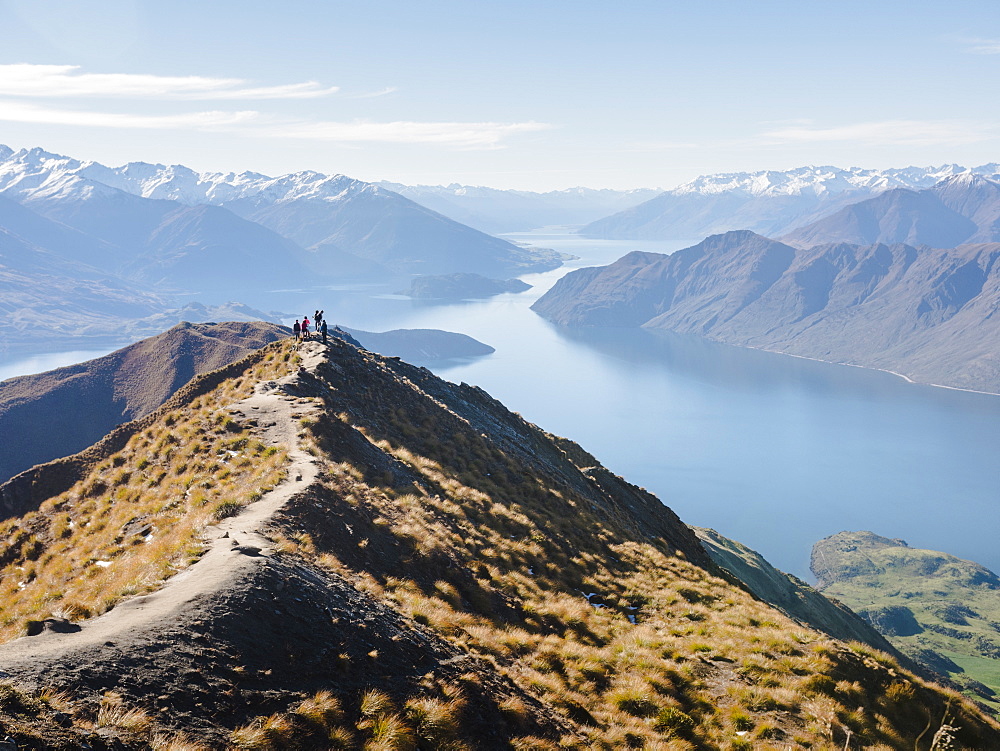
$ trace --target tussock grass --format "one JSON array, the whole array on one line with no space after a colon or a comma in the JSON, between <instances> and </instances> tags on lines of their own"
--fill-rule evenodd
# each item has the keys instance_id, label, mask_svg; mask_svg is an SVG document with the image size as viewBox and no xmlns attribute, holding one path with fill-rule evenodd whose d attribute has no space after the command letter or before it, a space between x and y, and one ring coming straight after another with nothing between
<instances>
[{"instance_id":1,"label":"tussock grass","mask_svg":"<svg viewBox=\"0 0 1000 751\"><path fill-rule=\"evenodd\" d=\"M123 449L102 462L66 492L44 502L38 510L0 524L0 640L23 635L26 622L54 615L74 620L102 614L124 598L154 590L163 580L197 560L203 549L200 536L207 525L238 512L282 479L287 459L284 450L265 445L232 418L225 407L249 395L254 381L246 378L240 386L232 378L187 406L170 412L152 426L134 435ZM260 367L268 378L282 377L289 369L280 343Z\"/></svg>"},{"instance_id":2,"label":"tussock grass","mask_svg":"<svg viewBox=\"0 0 1000 751\"><path fill-rule=\"evenodd\" d=\"M583 739L542 739L526 733L514 742L515 748L842 748L849 732L855 746L909 748L928 720L924 709L904 710L901 687L883 694L878 686L905 685L927 700L932 691L886 656L857 644L848 648L801 626L687 560L662 540L638 537L617 525L613 513L593 513L594 501L552 475L533 474L439 402L380 403L377 387L371 387L363 413L351 414L339 405L310 427L324 465L324 502L352 527L352 537L314 535L315 561L349 577L359 587L466 650L488 659L501 673L582 728ZM393 473L324 457L324 438L332 420L358 432L397 466L403 465L414 479L408 486ZM401 715L395 708L372 716L398 717L420 733L420 702L410 701ZM507 697L499 708L513 722L532 713L523 702Z\"/></svg>"}]
</instances>

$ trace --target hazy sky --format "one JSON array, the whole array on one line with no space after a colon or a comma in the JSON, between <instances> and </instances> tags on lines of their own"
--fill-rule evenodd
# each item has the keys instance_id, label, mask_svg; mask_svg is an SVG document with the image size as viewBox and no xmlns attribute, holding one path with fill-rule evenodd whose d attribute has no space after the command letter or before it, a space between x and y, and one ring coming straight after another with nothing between
<instances>
[{"instance_id":1,"label":"hazy sky","mask_svg":"<svg viewBox=\"0 0 1000 751\"><path fill-rule=\"evenodd\" d=\"M130 161L182 163L200 170L253 170L275 175L305 169L414 184L466 183L538 190L569 187L672 187L699 174L823 164L876 167L1000 161L1000 7L998 0L876 1L864 0L590 2L586 0L305 1L73 0L0 0L0 142L15 148L32 146L115 165Z\"/></svg>"}]
</instances>

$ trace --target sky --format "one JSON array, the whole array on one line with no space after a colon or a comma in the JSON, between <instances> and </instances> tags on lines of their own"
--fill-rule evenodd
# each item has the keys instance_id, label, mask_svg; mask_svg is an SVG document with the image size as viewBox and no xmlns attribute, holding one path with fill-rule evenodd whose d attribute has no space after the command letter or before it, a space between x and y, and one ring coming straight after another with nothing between
<instances>
[{"instance_id":1,"label":"sky","mask_svg":"<svg viewBox=\"0 0 1000 751\"><path fill-rule=\"evenodd\" d=\"M305 170L411 184L465 184L541 191L581 186L597 188L671 188L702 174L825 165L879 168L957 163L971 168L1000 158L1000 2L967 0L890 2L738 0L595 2L587 0L382 0L378 2L219 0L0 0L0 143L16 149L34 147L115 166L131 161L183 164L200 171L255 171L273 175Z\"/></svg>"}]
</instances>

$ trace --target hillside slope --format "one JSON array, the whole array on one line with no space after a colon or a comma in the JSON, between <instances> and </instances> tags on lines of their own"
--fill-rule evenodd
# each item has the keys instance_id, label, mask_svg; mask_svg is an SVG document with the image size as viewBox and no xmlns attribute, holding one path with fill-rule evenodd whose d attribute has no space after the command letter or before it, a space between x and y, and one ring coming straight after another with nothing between
<instances>
[{"instance_id":1,"label":"hillside slope","mask_svg":"<svg viewBox=\"0 0 1000 751\"><path fill-rule=\"evenodd\" d=\"M692 531L654 497L614 475L578 446L529 424L476 387L446 383L429 372L334 339L327 348L313 341L294 352L286 339L194 380L151 415L121 428L80 457L34 468L27 492L35 510L0 527L0 622L6 635L41 632L0 646L0 670L22 683L66 690L66 718L84 734L89 721L129 749L187 735L186 749L397 748L715 748L746 749L875 747L911 749L939 731L961 748L986 748L1000 744L1000 728L966 702L914 678L884 655L861 645L843 645L789 620L717 573Z\"/></svg>"},{"instance_id":2,"label":"hillside slope","mask_svg":"<svg viewBox=\"0 0 1000 751\"><path fill-rule=\"evenodd\" d=\"M14 378L0 383L0 435L17 436L16 440L6 441L0 456L0 483L36 464L78 452L98 440L118 425L149 414L195 375L219 368L268 343L289 336L286 327L262 322L230 323L180 324L162 334L139 342L97 359L41 374Z\"/></svg>"},{"instance_id":3,"label":"hillside slope","mask_svg":"<svg viewBox=\"0 0 1000 751\"><path fill-rule=\"evenodd\" d=\"M731 573L748 587L753 594L792 618L841 640L862 642L888 653L895 651L889 642L870 624L839 602L829 599L802 581L771 566L759 553L710 529L694 528L706 551L715 563Z\"/></svg>"},{"instance_id":4,"label":"hillside slope","mask_svg":"<svg viewBox=\"0 0 1000 751\"><path fill-rule=\"evenodd\" d=\"M670 255L633 252L607 266L583 269L566 274L531 308L559 325L642 326L696 335L725 343L898 372L916 381L996 392L1000 391L1000 260L1000 244L967 245L945 250L897 245L830 244L801 249L748 232L729 232Z\"/></svg>"},{"instance_id":5,"label":"hillside slope","mask_svg":"<svg viewBox=\"0 0 1000 751\"><path fill-rule=\"evenodd\" d=\"M1000 576L980 565L942 552L910 548L903 540L885 538L869 532L843 532L815 543L810 568L819 579L818 587L825 593L841 599L878 629L898 648L916 660L968 687L970 694L1000 706L997 694L1000 690Z\"/></svg>"}]
</instances>

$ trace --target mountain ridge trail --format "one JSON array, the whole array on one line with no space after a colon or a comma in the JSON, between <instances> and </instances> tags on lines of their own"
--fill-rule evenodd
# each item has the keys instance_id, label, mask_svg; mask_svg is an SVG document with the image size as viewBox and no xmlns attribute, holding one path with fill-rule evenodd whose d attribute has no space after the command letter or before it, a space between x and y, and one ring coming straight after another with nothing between
<instances>
[{"instance_id":1,"label":"mountain ridge trail","mask_svg":"<svg viewBox=\"0 0 1000 751\"><path fill-rule=\"evenodd\" d=\"M200 601L238 581L253 567L266 565L273 545L263 534L265 525L291 498L307 489L317 478L318 470L314 460L301 446L298 439L299 419L316 409L295 396L300 374L294 373L274 381L266 381L256 385L250 397L229 407L228 411L239 419L258 423L258 438L271 445L288 448L290 461L286 478L259 500L245 507L244 511L206 528L203 538L207 548L197 561L165 581L159 589L124 601L102 615L82 622L77 630L62 633L46 629L39 635L21 637L0 646L0 677L17 675L19 668L37 668L40 663L61 660L74 653L107 647L120 651L144 643L152 633L188 611L196 610ZM325 348L317 342L304 344L300 371L313 371L324 358Z\"/></svg>"}]
</instances>

